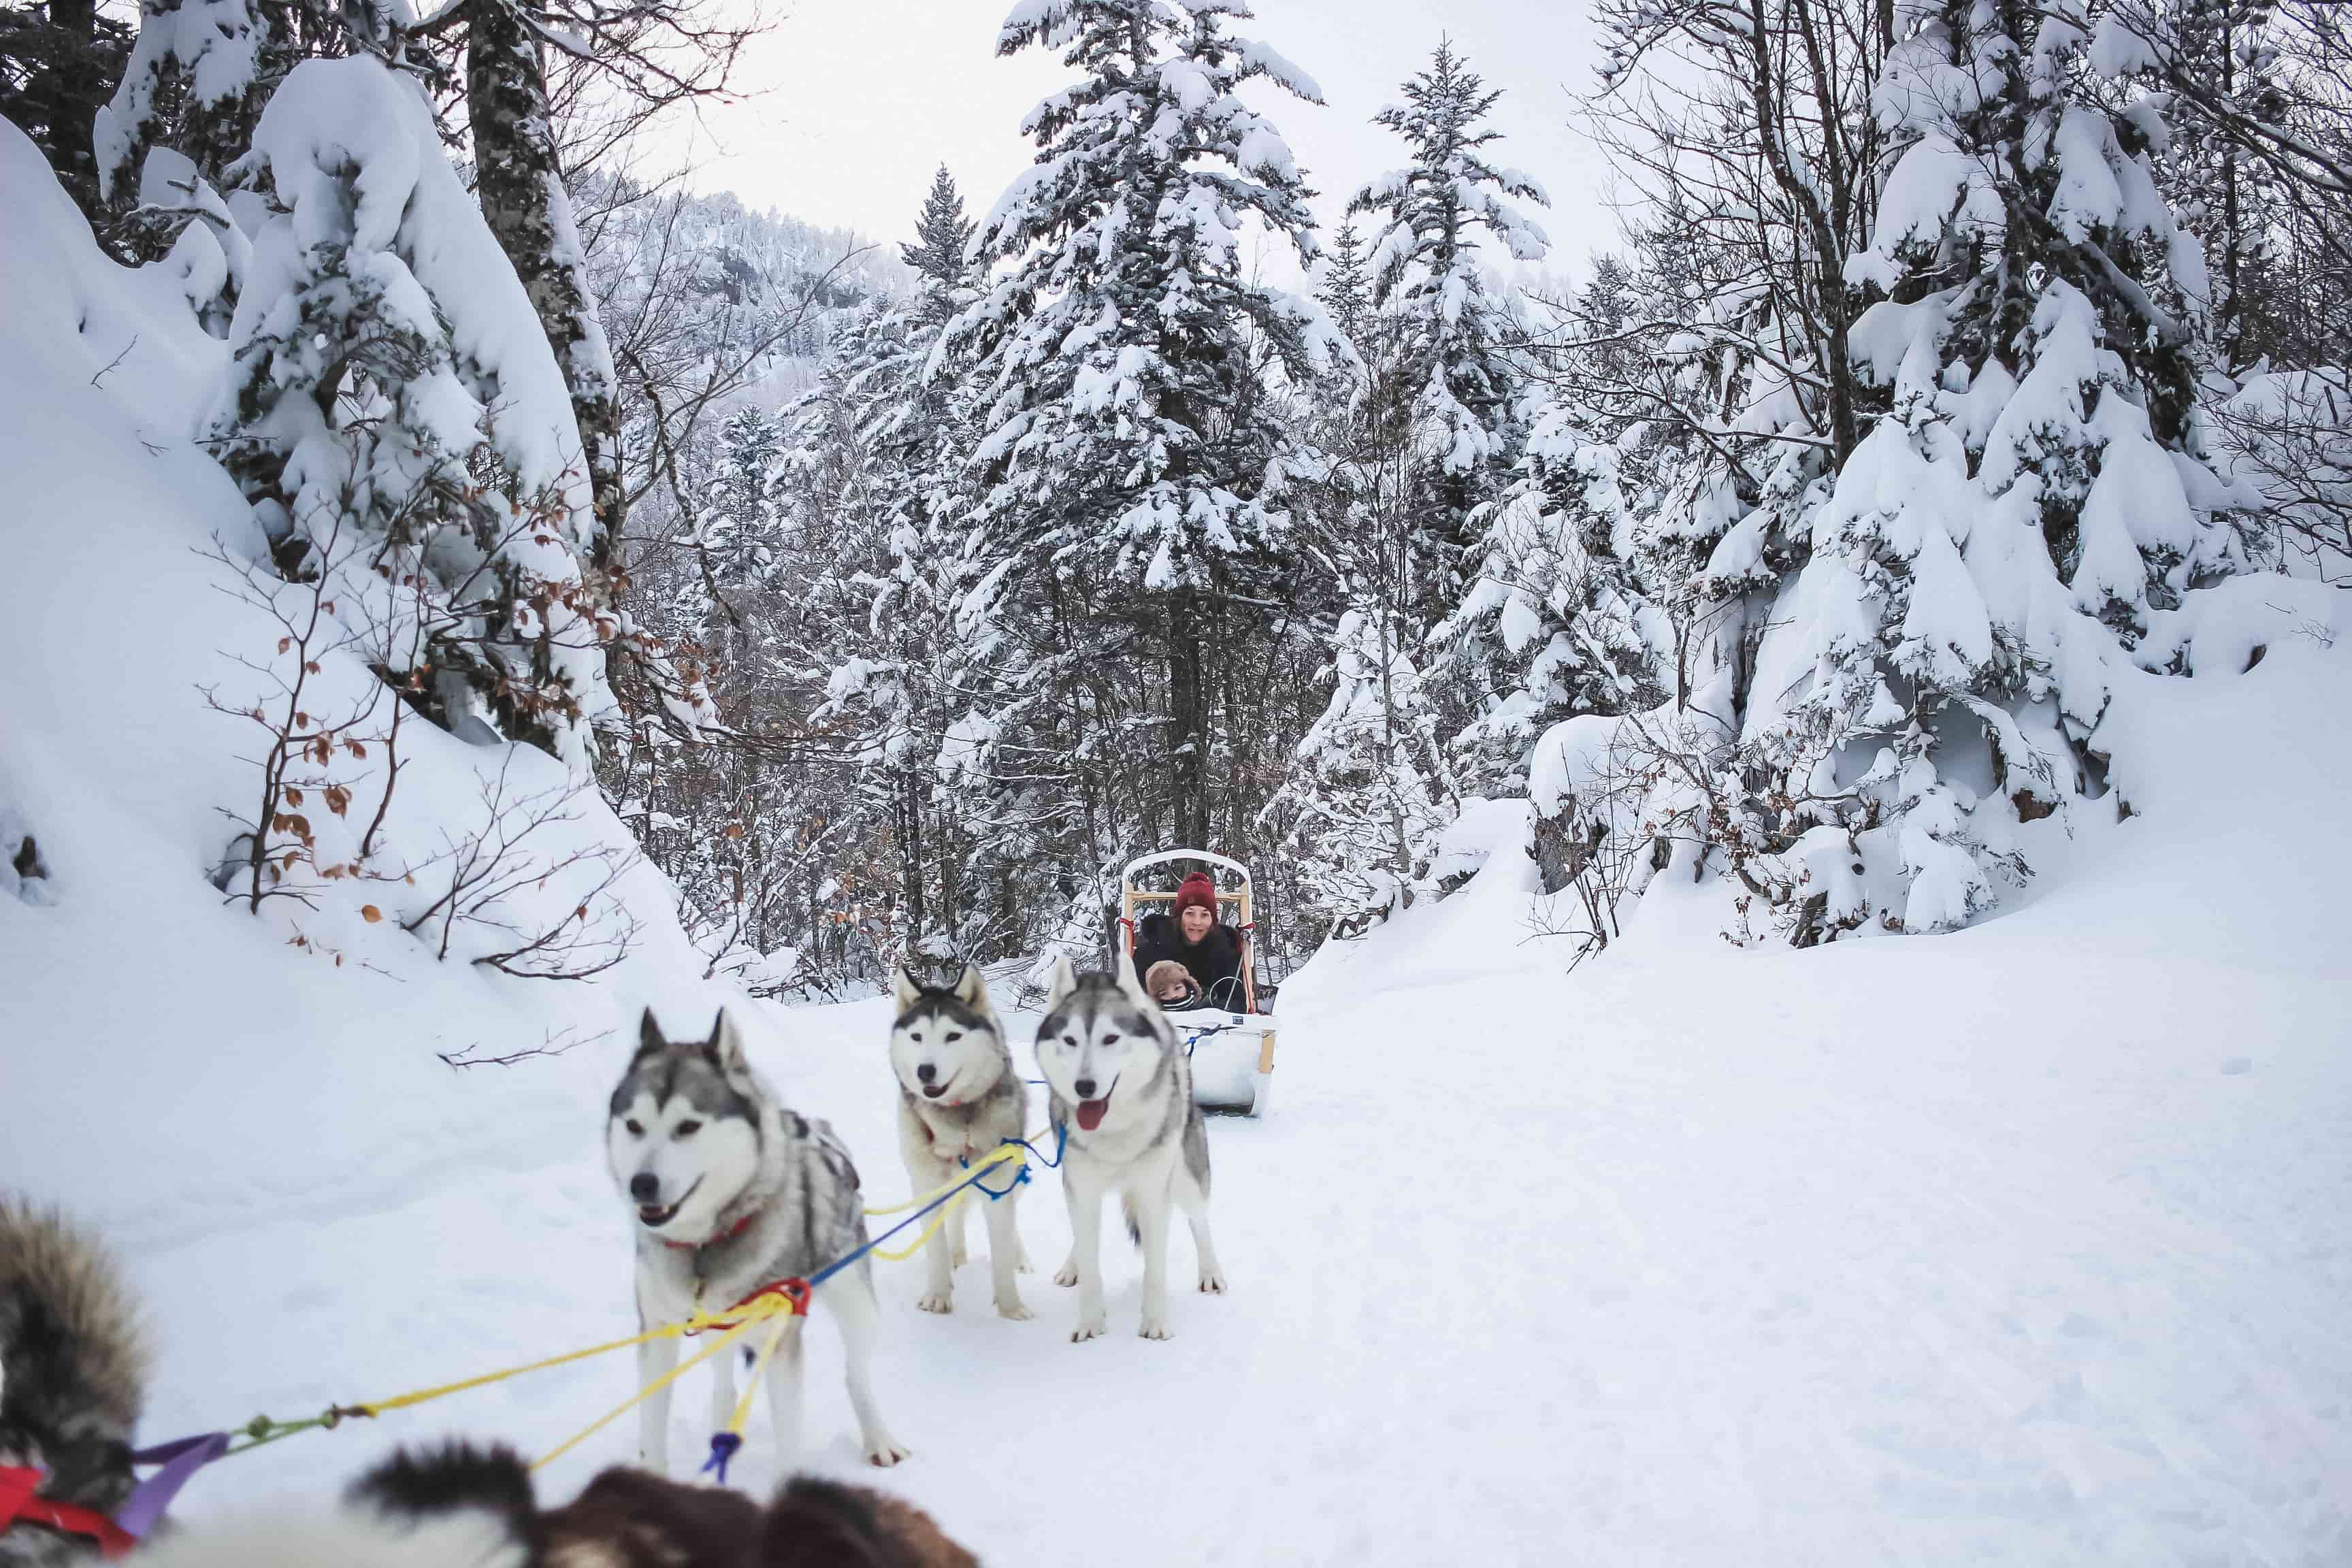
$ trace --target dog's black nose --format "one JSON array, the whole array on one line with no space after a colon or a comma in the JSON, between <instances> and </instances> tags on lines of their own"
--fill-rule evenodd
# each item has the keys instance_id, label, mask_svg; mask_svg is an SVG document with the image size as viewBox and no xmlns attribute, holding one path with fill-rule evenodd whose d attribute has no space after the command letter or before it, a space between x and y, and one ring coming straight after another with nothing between
<instances>
[{"instance_id":1,"label":"dog's black nose","mask_svg":"<svg viewBox=\"0 0 2352 1568\"><path fill-rule=\"evenodd\" d=\"M1080 1100L1091 1100L1095 1098L1096 1082L1090 1079L1082 1079L1076 1081L1073 1086L1074 1090Z\"/></svg>"},{"instance_id":2,"label":"dog's black nose","mask_svg":"<svg viewBox=\"0 0 2352 1568\"><path fill-rule=\"evenodd\" d=\"M936 1068L931 1064L927 1063L917 1066L916 1075L920 1082L930 1083L936 1076Z\"/></svg>"},{"instance_id":3,"label":"dog's black nose","mask_svg":"<svg viewBox=\"0 0 2352 1568\"><path fill-rule=\"evenodd\" d=\"M633 1176L628 1186L632 1198L641 1204L651 1205L659 1195L659 1182L657 1177L649 1172L641 1172Z\"/></svg>"}]
</instances>

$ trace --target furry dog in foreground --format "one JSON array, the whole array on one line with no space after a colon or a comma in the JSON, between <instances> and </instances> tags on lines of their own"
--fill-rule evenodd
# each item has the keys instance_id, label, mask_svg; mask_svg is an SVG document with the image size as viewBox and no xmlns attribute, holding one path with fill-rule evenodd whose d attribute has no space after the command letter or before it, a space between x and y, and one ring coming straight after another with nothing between
<instances>
[{"instance_id":1,"label":"furry dog in foreground","mask_svg":"<svg viewBox=\"0 0 2352 1568\"><path fill-rule=\"evenodd\" d=\"M766 1508L738 1492L688 1485L628 1468L607 1469L569 1505L541 1510L526 1465L510 1450L458 1445L397 1455L354 1483L339 1510L299 1517L263 1517L187 1532L138 1555L143 1568L976 1568L976 1561L918 1509L878 1492L804 1478L790 1480Z\"/></svg>"},{"instance_id":2,"label":"furry dog in foreground","mask_svg":"<svg viewBox=\"0 0 2352 1568\"><path fill-rule=\"evenodd\" d=\"M1062 1173L1073 1234L1073 1251L1055 1282L1078 1287L1079 1310L1073 1342L1106 1332L1100 1260L1101 1204L1109 1190L1118 1189L1129 1231L1141 1248L1144 1265L1140 1334L1147 1339L1169 1338L1166 1278L1167 1234L1171 1203L1185 1209L1196 1247L1199 1290L1221 1294L1225 1289L1207 1223L1210 1170L1204 1120L1192 1097L1189 1060L1167 1018L1137 980L1131 963L1116 962L1111 973L1077 975L1066 956L1056 965L1036 1044L1036 1057L1049 1089L1052 1122L1066 1139Z\"/></svg>"},{"instance_id":3,"label":"furry dog in foreground","mask_svg":"<svg viewBox=\"0 0 2352 1568\"><path fill-rule=\"evenodd\" d=\"M131 1440L143 1403L148 1355L137 1310L110 1256L95 1237L20 1197L0 1194L0 1465L47 1470L39 1496L110 1515L127 1500L134 1485ZM87 1538L22 1521L0 1533L0 1563L11 1568L38 1568L96 1558L96 1545Z\"/></svg>"},{"instance_id":4,"label":"furry dog in foreground","mask_svg":"<svg viewBox=\"0 0 2352 1568\"><path fill-rule=\"evenodd\" d=\"M894 976L897 1013L891 1034L890 1061L899 1087L900 1147L913 1193L922 1194L956 1181L971 1162L1026 1133L1027 1098L979 969L966 964L952 987L926 987L902 966ZM953 1268L963 1262L966 1212L976 1205L983 1210L988 1232L995 1309L1002 1316L1020 1321L1034 1315L1021 1300L1015 1276L1026 1264L1016 1223L1017 1166L999 1165L980 1180L1002 1196L970 1198L957 1205L926 1246L927 1283L917 1305L924 1311L945 1313L952 1310Z\"/></svg>"},{"instance_id":5,"label":"furry dog in foreground","mask_svg":"<svg viewBox=\"0 0 2352 1568\"><path fill-rule=\"evenodd\" d=\"M607 1161L636 1218L635 1292L641 1324L647 1328L734 1305L763 1285L812 1273L866 1241L858 1177L847 1152L827 1124L793 1112L747 1062L739 1033L722 1010L708 1040L671 1041L648 1009L642 1018L639 1047L610 1099ZM814 1297L836 1316L846 1352L848 1390L866 1459L877 1466L892 1466L908 1456L883 1424L870 1389L870 1361L879 1325L869 1257L817 1287ZM798 1450L802 1394L803 1322L795 1317L769 1365L769 1394L781 1463ZM642 1405L640 1461L657 1473L667 1472L669 1391L666 1386ZM650 1384L677 1366L678 1341L650 1340L638 1350L640 1384ZM736 1401L730 1356L713 1360L712 1426L725 1426Z\"/></svg>"}]
</instances>

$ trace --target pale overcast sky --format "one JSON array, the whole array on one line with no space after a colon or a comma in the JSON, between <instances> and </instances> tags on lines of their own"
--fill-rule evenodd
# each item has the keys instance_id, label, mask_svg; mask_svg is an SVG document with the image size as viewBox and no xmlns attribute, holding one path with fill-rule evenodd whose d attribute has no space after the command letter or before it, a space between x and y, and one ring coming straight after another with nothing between
<instances>
[{"instance_id":1,"label":"pale overcast sky","mask_svg":"<svg viewBox=\"0 0 2352 1568\"><path fill-rule=\"evenodd\" d=\"M1012 0L769 0L775 27L751 47L740 80L762 91L737 105L706 111L701 130L675 129L677 150L696 162L695 187L734 190L749 204L894 242L908 236L935 166L945 162L979 218L1034 152L1016 128L1029 108L1070 79L1055 53L1036 48L1004 60L993 57L993 38ZM1337 225L1349 190L1403 161L1402 142L1370 121L1445 36L1503 97L1493 119L1505 139L1489 150L1496 162L1526 170L1550 192L1554 210L1538 216L1555 245L1550 270L1580 274L1588 252L1613 242L1614 220L1601 202L1599 173L1587 147L1567 126L1569 93L1591 88L1594 59L1583 0L1257 0L1257 16L1232 29L1265 41L1320 84L1327 106L1306 105L1259 82L1247 95L1283 131L1321 195L1316 205L1328 228ZM1295 278L1295 268L1268 258L1269 278Z\"/></svg>"}]
</instances>

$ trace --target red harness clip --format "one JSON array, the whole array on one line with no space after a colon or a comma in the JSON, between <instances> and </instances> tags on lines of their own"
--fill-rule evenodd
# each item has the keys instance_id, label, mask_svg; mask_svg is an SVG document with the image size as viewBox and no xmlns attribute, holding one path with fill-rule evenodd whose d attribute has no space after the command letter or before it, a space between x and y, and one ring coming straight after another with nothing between
<instances>
[{"instance_id":1,"label":"red harness clip","mask_svg":"<svg viewBox=\"0 0 2352 1568\"><path fill-rule=\"evenodd\" d=\"M137 1539L120 1528L110 1518L95 1510L41 1498L37 1489L44 1472L26 1467L0 1466L0 1533L20 1521L96 1540L105 1558L124 1557L139 1544Z\"/></svg>"},{"instance_id":2,"label":"red harness clip","mask_svg":"<svg viewBox=\"0 0 2352 1568\"><path fill-rule=\"evenodd\" d=\"M791 1300L793 1314L804 1318L808 1316L812 1288L804 1278L790 1277L758 1288L729 1309L730 1312L740 1311L764 1297L780 1295ZM735 1322L722 1320L707 1325L712 1331L722 1331L736 1326ZM688 1330L688 1334L698 1334L704 1330Z\"/></svg>"}]
</instances>

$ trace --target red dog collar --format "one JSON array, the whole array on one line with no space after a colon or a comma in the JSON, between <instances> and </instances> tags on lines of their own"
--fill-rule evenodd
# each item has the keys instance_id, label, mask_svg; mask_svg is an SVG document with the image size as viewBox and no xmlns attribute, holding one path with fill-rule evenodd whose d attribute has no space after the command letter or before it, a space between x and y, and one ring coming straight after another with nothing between
<instances>
[{"instance_id":1,"label":"red dog collar","mask_svg":"<svg viewBox=\"0 0 2352 1568\"><path fill-rule=\"evenodd\" d=\"M742 1217L722 1237L711 1238L700 1243L684 1243L664 1239L664 1246L669 1249L693 1251L713 1245L719 1241L735 1239L750 1228L757 1217L757 1210Z\"/></svg>"}]
</instances>

